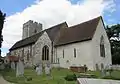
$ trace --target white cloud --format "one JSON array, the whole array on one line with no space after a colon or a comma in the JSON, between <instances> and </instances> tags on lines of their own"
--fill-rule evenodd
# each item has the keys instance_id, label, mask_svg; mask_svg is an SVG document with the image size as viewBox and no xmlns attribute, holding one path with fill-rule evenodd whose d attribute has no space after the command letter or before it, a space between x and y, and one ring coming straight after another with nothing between
<instances>
[{"instance_id":1,"label":"white cloud","mask_svg":"<svg viewBox=\"0 0 120 84\"><path fill-rule=\"evenodd\" d=\"M2 57L6 56L6 53L8 52L2 52L1 55Z\"/></svg>"},{"instance_id":2,"label":"white cloud","mask_svg":"<svg viewBox=\"0 0 120 84\"><path fill-rule=\"evenodd\" d=\"M32 20L39 22L43 24L44 29L56 24L66 21L69 25L72 25L80 23L87 20L104 14L104 11L109 11L111 8L115 10L114 8L114 4L113 0L85 0L81 2L78 2L78 4L71 4L71 2L67 0L40 0L42 1L36 0L36 2L32 5L23 10L22 12L16 13L13 15L7 17L6 20L4 27L3 32L4 37L3 48L9 48L17 41L21 39L22 33L22 24L31 19Z\"/></svg>"}]
</instances>

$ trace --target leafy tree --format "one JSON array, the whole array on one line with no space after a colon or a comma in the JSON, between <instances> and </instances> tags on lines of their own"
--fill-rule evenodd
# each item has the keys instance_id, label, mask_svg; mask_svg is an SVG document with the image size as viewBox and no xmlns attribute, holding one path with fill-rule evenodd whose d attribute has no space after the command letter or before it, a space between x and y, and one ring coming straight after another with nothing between
<instances>
[{"instance_id":1,"label":"leafy tree","mask_svg":"<svg viewBox=\"0 0 120 84\"><path fill-rule=\"evenodd\" d=\"M110 27L107 26L106 31L111 45L111 49L112 59L112 63L115 64L120 64L120 24L116 24L118 25L114 25Z\"/></svg>"},{"instance_id":2,"label":"leafy tree","mask_svg":"<svg viewBox=\"0 0 120 84\"><path fill-rule=\"evenodd\" d=\"M4 23L4 22L6 15L5 13L2 13L1 9L0 11L0 57L1 55L1 49L3 38L2 31Z\"/></svg>"}]
</instances>

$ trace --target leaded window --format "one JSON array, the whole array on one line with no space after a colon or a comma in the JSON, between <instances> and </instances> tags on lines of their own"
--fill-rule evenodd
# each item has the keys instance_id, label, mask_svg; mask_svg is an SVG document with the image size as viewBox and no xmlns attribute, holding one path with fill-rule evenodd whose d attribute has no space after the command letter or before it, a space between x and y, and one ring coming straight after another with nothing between
<instances>
[{"instance_id":1,"label":"leaded window","mask_svg":"<svg viewBox=\"0 0 120 84\"><path fill-rule=\"evenodd\" d=\"M42 60L49 60L49 47L46 45L45 45L42 50Z\"/></svg>"},{"instance_id":2,"label":"leaded window","mask_svg":"<svg viewBox=\"0 0 120 84\"><path fill-rule=\"evenodd\" d=\"M105 37L101 36L100 43L100 55L101 57L105 57L105 51L104 42L104 38Z\"/></svg>"}]
</instances>

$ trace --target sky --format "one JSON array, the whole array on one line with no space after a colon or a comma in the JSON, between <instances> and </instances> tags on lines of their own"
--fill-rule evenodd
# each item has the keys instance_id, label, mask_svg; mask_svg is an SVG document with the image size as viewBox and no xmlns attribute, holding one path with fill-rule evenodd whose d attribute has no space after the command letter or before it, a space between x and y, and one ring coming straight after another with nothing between
<instances>
[{"instance_id":1,"label":"sky","mask_svg":"<svg viewBox=\"0 0 120 84\"><path fill-rule=\"evenodd\" d=\"M104 21L105 25L112 25L120 23L120 17L119 19L120 9L120 0L1 0L0 5L0 10L2 10L2 12L6 13L6 18L3 30L3 36L4 40L2 46L2 56L5 56L11 46L16 42L20 40L21 40L22 34L22 25L29 20L37 21L38 22L43 24L43 29L46 29L52 26L66 21L68 25L69 26L70 26L81 23L90 19L100 16L102 16Z\"/></svg>"}]
</instances>

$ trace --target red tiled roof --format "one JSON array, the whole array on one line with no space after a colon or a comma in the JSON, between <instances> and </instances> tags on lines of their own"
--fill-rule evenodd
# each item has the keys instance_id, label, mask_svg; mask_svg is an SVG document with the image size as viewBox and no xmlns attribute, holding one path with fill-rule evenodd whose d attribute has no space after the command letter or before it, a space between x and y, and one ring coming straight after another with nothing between
<instances>
[{"instance_id":1,"label":"red tiled roof","mask_svg":"<svg viewBox=\"0 0 120 84\"><path fill-rule=\"evenodd\" d=\"M18 61L18 57L14 56L8 56L9 61Z\"/></svg>"}]
</instances>

